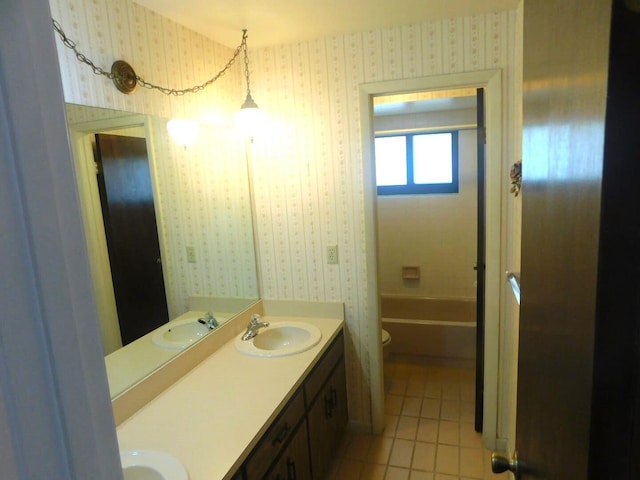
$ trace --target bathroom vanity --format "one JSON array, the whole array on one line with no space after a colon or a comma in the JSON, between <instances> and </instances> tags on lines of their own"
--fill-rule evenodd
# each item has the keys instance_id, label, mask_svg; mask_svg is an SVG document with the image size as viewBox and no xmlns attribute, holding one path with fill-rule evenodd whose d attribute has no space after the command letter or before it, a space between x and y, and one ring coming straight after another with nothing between
<instances>
[{"instance_id":1,"label":"bathroom vanity","mask_svg":"<svg viewBox=\"0 0 640 480\"><path fill-rule=\"evenodd\" d=\"M269 358L246 355L235 349L233 339L226 342L192 370L117 427L120 450L155 450L167 452L179 460L188 472L190 480L317 479L323 478L338 448L347 423L347 405L345 376L343 318L341 313L332 317L264 315L263 319L272 323L301 321L316 326L322 334L319 343L303 352L287 356Z\"/></svg>"}]
</instances>

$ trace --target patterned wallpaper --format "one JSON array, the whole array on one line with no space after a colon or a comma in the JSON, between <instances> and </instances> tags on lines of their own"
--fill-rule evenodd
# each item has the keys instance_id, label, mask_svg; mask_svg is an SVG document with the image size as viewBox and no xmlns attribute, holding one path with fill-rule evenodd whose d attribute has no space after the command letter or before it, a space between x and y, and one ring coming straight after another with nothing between
<instances>
[{"instance_id":1,"label":"patterned wallpaper","mask_svg":"<svg viewBox=\"0 0 640 480\"><path fill-rule=\"evenodd\" d=\"M252 93L257 103L268 112L270 120L262 136L256 138L251 147L259 254L260 280L264 298L341 301L345 303L348 334L347 352L350 419L365 426L370 423L368 336L366 325L369 292L365 247L363 165L360 140L358 87L360 83L489 69L503 68L505 152L514 152L516 139L515 65L516 11L461 17L250 51L252 71ZM142 76L150 80L180 86L202 82L227 59L231 51L125 0L51 0L53 14L93 59L105 66L117 58L127 59ZM71 102L163 116L201 116L203 105L216 105L224 115L236 109L242 82L237 70L215 84L212 90L194 97L168 98L154 92L142 91L130 96L121 95L102 79L95 76L59 46L66 99ZM206 185L182 169L173 188L206 189ZM340 264L326 265L325 251L328 244L338 244ZM205 200L201 208L210 208L214 202ZM232 155L240 154L235 147L228 147ZM187 217L176 214L175 223Z\"/></svg>"},{"instance_id":2,"label":"patterned wallpaper","mask_svg":"<svg viewBox=\"0 0 640 480\"><path fill-rule=\"evenodd\" d=\"M269 113L270 121L264 136L255 139L252 154L255 183L255 197L262 291L264 298L340 301L346 303L348 376L351 420L369 425L370 413L367 302L371 292L368 285L365 245L363 167L360 130L359 87L361 83L498 68L504 70L503 83L505 99L505 142L513 142L516 117L513 112L516 11L499 13L455 18L401 27L326 38L315 41L265 48L252 53L252 93L257 103ZM326 245L338 244L340 262L335 266L326 264ZM512 143L505 143L505 151L515 148Z\"/></svg>"}]
</instances>

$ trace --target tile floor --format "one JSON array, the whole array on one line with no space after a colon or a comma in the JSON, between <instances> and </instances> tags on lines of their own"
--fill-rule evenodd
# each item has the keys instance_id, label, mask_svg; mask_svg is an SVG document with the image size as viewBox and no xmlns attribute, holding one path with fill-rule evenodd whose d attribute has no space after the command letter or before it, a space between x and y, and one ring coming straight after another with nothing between
<instances>
[{"instance_id":1,"label":"tile floor","mask_svg":"<svg viewBox=\"0 0 640 480\"><path fill-rule=\"evenodd\" d=\"M377 435L348 432L343 445L327 479L328 480L504 480L504 476L491 474L490 452L482 448L480 435L474 431L474 369L439 367L393 360L385 360L385 404L386 426L383 434Z\"/></svg>"}]
</instances>

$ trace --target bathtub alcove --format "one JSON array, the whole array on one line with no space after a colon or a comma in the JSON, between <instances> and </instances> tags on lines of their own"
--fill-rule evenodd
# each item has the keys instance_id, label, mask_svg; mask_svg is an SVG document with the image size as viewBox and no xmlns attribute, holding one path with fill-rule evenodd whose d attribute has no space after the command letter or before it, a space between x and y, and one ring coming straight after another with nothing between
<instances>
[{"instance_id":1,"label":"bathtub alcove","mask_svg":"<svg viewBox=\"0 0 640 480\"><path fill-rule=\"evenodd\" d=\"M433 364L464 367L473 367L475 363L476 339L476 299L441 299L420 297L381 295L382 328L388 331L393 340L389 348L392 356L399 359L405 358Z\"/></svg>"}]
</instances>

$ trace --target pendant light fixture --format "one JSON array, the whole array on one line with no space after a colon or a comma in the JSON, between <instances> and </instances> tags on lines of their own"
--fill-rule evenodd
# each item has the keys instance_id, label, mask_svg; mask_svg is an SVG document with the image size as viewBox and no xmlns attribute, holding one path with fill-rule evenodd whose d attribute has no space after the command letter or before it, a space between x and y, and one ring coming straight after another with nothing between
<instances>
[{"instance_id":1,"label":"pendant light fixture","mask_svg":"<svg viewBox=\"0 0 640 480\"><path fill-rule=\"evenodd\" d=\"M246 136L252 138L257 134L263 125L266 118L266 113L260 109L251 96L250 81L250 74L246 40L247 38L247 30L244 29L241 47L243 51L244 58L246 89L246 97L239 111L234 116L236 125L242 132Z\"/></svg>"}]
</instances>

